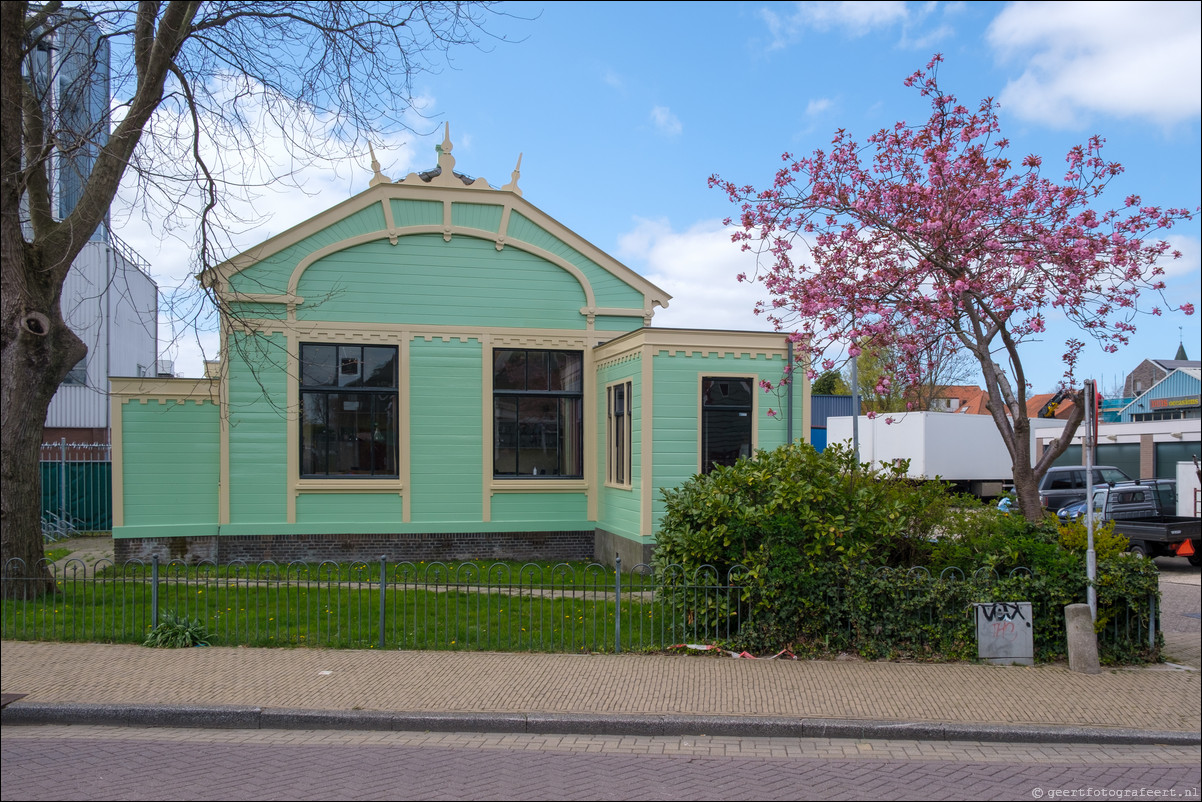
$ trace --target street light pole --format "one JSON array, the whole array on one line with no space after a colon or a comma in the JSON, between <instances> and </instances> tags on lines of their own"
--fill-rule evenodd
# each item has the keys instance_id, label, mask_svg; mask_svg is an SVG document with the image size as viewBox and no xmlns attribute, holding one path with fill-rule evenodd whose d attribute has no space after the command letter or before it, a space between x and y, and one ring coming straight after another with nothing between
<instances>
[{"instance_id":1,"label":"street light pole","mask_svg":"<svg viewBox=\"0 0 1202 802\"><path fill-rule=\"evenodd\" d=\"M1085 406L1085 418L1084 422L1086 431L1083 442L1085 450L1086 482L1086 509L1087 547L1086 557L1087 579L1087 599L1092 618L1096 623L1097 617L1096 569L1096 554L1094 540L1093 463L1094 441L1094 414L1095 384L1094 380L1085 380L1083 392L1083 402Z\"/></svg>"}]
</instances>

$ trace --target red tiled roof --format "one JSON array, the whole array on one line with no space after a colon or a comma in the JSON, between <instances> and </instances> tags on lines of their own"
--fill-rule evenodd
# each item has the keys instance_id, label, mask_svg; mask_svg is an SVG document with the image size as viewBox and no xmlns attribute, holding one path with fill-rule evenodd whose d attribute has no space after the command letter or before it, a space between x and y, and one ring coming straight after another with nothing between
<instances>
[{"instance_id":1,"label":"red tiled roof","mask_svg":"<svg viewBox=\"0 0 1202 802\"><path fill-rule=\"evenodd\" d=\"M959 403L953 412L961 414L990 415L988 407L989 397L985 390L977 386L951 386L944 389L940 395L940 399L956 399ZM1056 397L1056 393L1047 393L1034 395L1028 399L1026 407L1028 417L1037 417L1042 409ZM1066 419L1073 405L1072 399L1065 399L1057 405L1054 417L1058 419Z\"/></svg>"}]
</instances>

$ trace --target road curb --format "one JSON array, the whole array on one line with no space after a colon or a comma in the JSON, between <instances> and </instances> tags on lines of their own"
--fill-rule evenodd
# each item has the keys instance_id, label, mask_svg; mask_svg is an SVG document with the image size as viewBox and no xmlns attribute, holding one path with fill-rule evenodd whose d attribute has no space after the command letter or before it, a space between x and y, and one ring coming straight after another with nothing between
<instances>
[{"instance_id":1,"label":"road curb","mask_svg":"<svg viewBox=\"0 0 1202 802\"><path fill-rule=\"evenodd\" d=\"M1046 726L733 716L506 713L400 712L362 710L319 710L224 706L189 706L16 702L6 706L0 714L1 725L84 725L229 729L342 730L656 736L703 736L934 740L1024 743L1155 744L1178 746L1202 745L1202 733L1070 726Z\"/></svg>"}]
</instances>

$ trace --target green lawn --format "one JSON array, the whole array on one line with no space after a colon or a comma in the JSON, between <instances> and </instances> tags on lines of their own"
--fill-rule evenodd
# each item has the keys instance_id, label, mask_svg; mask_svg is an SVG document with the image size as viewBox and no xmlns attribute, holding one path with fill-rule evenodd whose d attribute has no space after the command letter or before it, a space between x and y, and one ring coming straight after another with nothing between
<instances>
[{"instance_id":1,"label":"green lawn","mask_svg":"<svg viewBox=\"0 0 1202 802\"><path fill-rule=\"evenodd\" d=\"M592 587L564 583L488 588L434 582L438 572L423 574L425 582L389 582L383 603L383 648L582 652L614 650L615 620L620 616L623 649L660 648L702 635L688 632L682 617L655 600L651 592L624 593L620 607L614 603L611 580ZM379 648L381 627L381 597L379 584L331 583L295 578L284 581L242 580L195 573L160 584L157 609L200 620L214 645L301 646ZM60 593L35 600L4 600L1 606L3 638L20 639L141 643L153 625L151 587L142 577L129 575L120 578L59 582Z\"/></svg>"}]
</instances>

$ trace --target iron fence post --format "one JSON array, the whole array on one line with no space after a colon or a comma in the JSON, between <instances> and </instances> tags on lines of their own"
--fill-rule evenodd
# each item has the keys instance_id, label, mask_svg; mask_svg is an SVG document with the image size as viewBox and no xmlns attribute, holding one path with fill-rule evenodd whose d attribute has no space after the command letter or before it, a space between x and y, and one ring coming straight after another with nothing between
<instances>
[{"instance_id":1,"label":"iron fence post","mask_svg":"<svg viewBox=\"0 0 1202 802\"><path fill-rule=\"evenodd\" d=\"M156 553L152 558L151 596L152 616L152 628L157 627L159 614L158 595L159 567L159 558Z\"/></svg>"},{"instance_id":2,"label":"iron fence post","mask_svg":"<svg viewBox=\"0 0 1202 802\"><path fill-rule=\"evenodd\" d=\"M59 474L59 510L60 520L67 521L67 501L66 497L67 487L66 475L67 453L67 441L65 437L60 438L60 455L58 472Z\"/></svg>"},{"instance_id":3,"label":"iron fence post","mask_svg":"<svg viewBox=\"0 0 1202 802\"><path fill-rule=\"evenodd\" d=\"M386 555L381 555L379 565L379 581L380 585L379 592L379 647L382 651L385 647L386 595Z\"/></svg>"},{"instance_id":4,"label":"iron fence post","mask_svg":"<svg viewBox=\"0 0 1202 802\"><path fill-rule=\"evenodd\" d=\"M1156 641L1156 594L1149 594L1149 608L1150 612L1149 621L1149 648L1154 650Z\"/></svg>"},{"instance_id":5,"label":"iron fence post","mask_svg":"<svg viewBox=\"0 0 1202 802\"><path fill-rule=\"evenodd\" d=\"M621 562L619 554L615 554L615 653L621 653Z\"/></svg>"}]
</instances>

